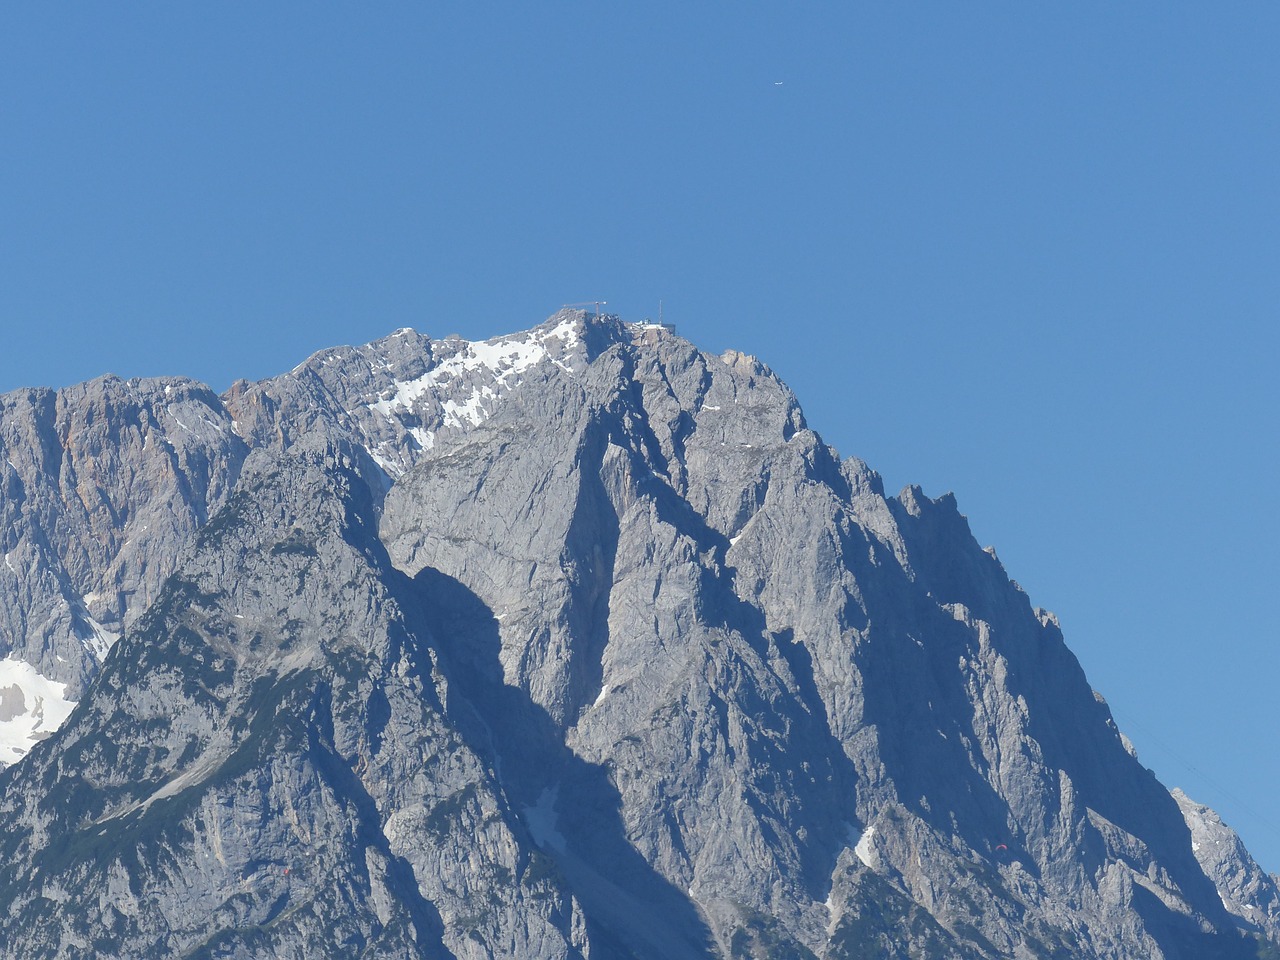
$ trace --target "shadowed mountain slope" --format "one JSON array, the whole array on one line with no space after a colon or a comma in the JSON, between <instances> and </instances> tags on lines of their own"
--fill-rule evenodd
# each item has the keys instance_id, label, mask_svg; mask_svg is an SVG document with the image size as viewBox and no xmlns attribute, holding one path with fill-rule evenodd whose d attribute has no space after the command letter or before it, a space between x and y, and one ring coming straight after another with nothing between
<instances>
[{"instance_id":1,"label":"shadowed mountain slope","mask_svg":"<svg viewBox=\"0 0 1280 960\"><path fill-rule=\"evenodd\" d=\"M110 607L124 633L102 667L63 727L0 777L0 897L7 956L241 956L1107 958L1205 960L1271 956L1280 940L1276 886L1239 847L1194 840L1227 836L1211 812L1167 791L1134 757L1046 611L1036 610L990 552L979 548L951 496L933 500L914 487L887 498L877 475L858 460L842 459L809 428L791 391L754 357L706 355L668 331L568 311L525 333L476 344L401 331L366 347L323 351L279 379L235 386L222 400L185 388L210 410L202 457L175 460L172 521L145 569L159 579L130 608ZM76 596L124 568L110 549L86 559L45 530L80 512L52 452L40 461L42 509L5 505L22 544L46 543L47 564ZM124 444L125 427L108 425L96 462L136 461L148 447ZM8 623L32 621L32 591L12 599ZM61 635L73 638L79 609L71 595ZM51 677L46 657L21 661ZM8 411L36 406L10 394Z\"/></svg>"}]
</instances>

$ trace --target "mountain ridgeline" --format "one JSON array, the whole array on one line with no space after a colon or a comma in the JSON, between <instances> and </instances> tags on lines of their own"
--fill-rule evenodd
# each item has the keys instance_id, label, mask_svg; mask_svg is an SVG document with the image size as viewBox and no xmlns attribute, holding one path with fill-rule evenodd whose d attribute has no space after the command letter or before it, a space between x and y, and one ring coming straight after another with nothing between
<instances>
[{"instance_id":1,"label":"mountain ridgeline","mask_svg":"<svg viewBox=\"0 0 1280 960\"><path fill-rule=\"evenodd\" d=\"M216 393L188 379L101 379L64 390L23 390L0 397L0 763L0 958L800 958L920 960L1238 960L1280 957L1280 892L1212 811L1165 787L1136 758L1046 611L1038 609L972 536L952 497L930 499L914 486L891 498L865 463L841 458L810 429L793 394L765 365L743 354L706 355L668 329L566 310L529 331L479 343L402 331L364 347L323 350L286 375Z\"/></svg>"}]
</instances>

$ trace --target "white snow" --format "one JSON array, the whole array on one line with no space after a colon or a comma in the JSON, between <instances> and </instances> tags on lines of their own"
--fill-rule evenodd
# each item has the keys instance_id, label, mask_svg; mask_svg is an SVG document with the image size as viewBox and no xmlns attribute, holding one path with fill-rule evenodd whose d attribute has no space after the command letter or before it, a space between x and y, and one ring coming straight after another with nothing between
<instances>
[{"instance_id":1,"label":"white snow","mask_svg":"<svg viewBox=\"0 0 1280 960\"><path fill-rule=\"evenodd\" d=\"M834 884L823 904L826 910L828 920L826 929L828 937L831 937L837 928L840 917L837 911L837 906L834 899Z\"/></svg>"},{"instance_id":2,"label":"white snow","mask_svg":"<svg viewBox=\"0 0 1280 960\"><path fill-rule=\"evenodd\" d=\"M876 869L876 853L872 845L875 834L875 826L867 826L854 849L855 854L868 868Z\"/></svg>"},{"instance_id":3,"label":"white snow","mask_svg":"<svg viewBox=\"0 0 1280 960\"><path fill-rule=\"evenodd\" d=\"M475 360L465 364L469 368L483 366L495 371L501 371L504 378L509 378L520 373L539 362L547 353L546 348L541 339L532 339L524 341L502 339L472 343L469 349Z\"/></svg>"},{"instance_id":4,"label":"white snow","mask_svg":"<svg viewBox=\"0 0 1280 960\"><path fill-rule=\"evenodd\" d=\"M596 699L593 704L593 707L597 707L604 702L609 693L610 688L608 683L604 683Z\"/></svg>"},{"instance_id":5,"label":"white snow","mask_svg":"<svg viewBox=\"0 0 1280 960\"><path fill-rule=\"evenodd\" d=\"M405 381L394 380L380 398L368 404L368 409L397 422L401 413L410 413L422 398L437 392L437 388L455 381L472 383L469 393L458 392L441 403L441 426L479 425L492 411L492 403L504 391L518 385L524 372L550 356L549 341L560 340L567 349L578 342L575 320L567 318L548 330L472 342L451 338L446 342L458 344L458 350L416 379ZM435 432L418 425L402 425L423 450L431 449L435 440ZM405 467L382 453L369 449L370 455L389 477L398 477ZM552 358L557 365L569 372L569 367L557 358Z\"/></svg>"},{"instance_id":6,"label":"white snow","mask_svg":"<svg viewBox=\"0 0 1280 960\"><path fill-rule=\"evenodd\" d=\"M389 478L399 476L402 471L400 467L391 460L380 455L377 448L367 448L367 451L378 466Z\"/></svg>"},{"instance_id":7,"label":"white snow","mask_svg":"<svg viewBox=\"0 0 1280 960\"><path fill-rule=\"evenodd\" d=\"M0 660L0 765L12 764L23 757L35 744L54 732L69 716L76 703L65 698L66 685L44 677L30 664L15 658Z\"/></svg>"},{"instance_id":8,"label":"white snow","mask_svg":"<svg viewBox=\"0 0 1280 960\"><path fill-rule=\"evenodd\" d=\"M11 571L15 574L19 573L18 572L12 563L9 553L6 553L4 557L5 564L8 568Z\"/></svg>"},{"instance_id":9,"label":"white snow","mask_svg":"<svg viewBox=\"0 0 1280 960\"><path fill-rule=\"evenodd\" d=\"M478 342L456 341L462 345L458 351L413 381L396 381L392 383L393 394L369 405L371 409L389 416L398 410L409 410L415 401L427 393L436 384L468 372L484 369L495 375L494 379L505 385L548 356L547 342L556 339L564 340L567 346L577 342L574 320L566 319L548 331L527 338L508 336ZM475 402L473 398L457 405L461 407Z\"/></svg>"},{"instance_id":10,"label":"white snow","mask_svg":"<svg viewBox=\"0 0 1280 960\"><path fill-rule=\"evenodd\" d=\"M484 386L459 403L449 398L441 404L446 424L451 421L456 424L467 423L474 425L479 424L484 418L485 414L482 404L483 400L492 398L494 393Z\"/></svg>"},{"instance_id":11,"label":"white snow","mask_svg":"<svg viewBox=\"0 0 1280 960\"><path fill-rule=\"evenodd\" d=\"M82 642L86 649L90 651L99 662L103 662L112 646L120 639L120 633L108 630L100 623L86 612L84 618L90 629L91 633L90 637L82 637Z\"/></svg>"},{"instance_id":12,"label":"white snow","mask_svg":"<svg viewBox=\"0 0 1280 960\"><path fill-rule=\"evenodd\" d=\"M566 840L557 827L558 816L555 810L555 805L558 798L559 784L543 790L536 805L524 807L525 818L534 840L540 847L549 848L562 853L566 850Z\"/></svg>"},{"instance_id":13,"label":"white snow","mask_svg":"<svg viewBox=\"0 0 1280 960\"><path fill-rule=\"evenodd\" d=\"M176 422L180 428L187 432L192 432L186 424L174 414L172 406L166 408L167 415Z\"/></svg>"},{"instance_id":14,"label":"white snow","mask_svg":"<svg viewBox=\"0 0 1280 960\"><path fill-rule=\"evenodd\" d=\"M391 389L395 391L392 396L386 397L368 405L370 409L389 417L396 411L410 409L414 401L428 390L430 385L437 379L434 375L441 368L437 367L413 381L393 381Z\"/></svg>"},{"instance_id":15,"label":"white snow","mask_svg":"<svg viewBox=\"0 0 1280 960\"><path fill-rule=\"evenodd\" d=\"M730 538L729 542L731 547L741 540L743 534L739 534Z\"/></svg>"}]
</instances>

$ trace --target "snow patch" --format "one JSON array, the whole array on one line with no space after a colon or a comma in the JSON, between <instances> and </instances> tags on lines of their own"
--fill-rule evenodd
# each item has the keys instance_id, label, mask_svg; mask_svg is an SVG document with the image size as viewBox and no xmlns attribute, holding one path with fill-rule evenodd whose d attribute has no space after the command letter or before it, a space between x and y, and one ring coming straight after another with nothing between
<instances>
[{"instance_id":1,"label":"snow patch","mask_svg":"<svg viewBox=\"0 0 1280 960\"><path fill-rule=\"evenodd\" d=\"M174 414L172 406L166 407L166 412L170 418L174 420L180 428L187 432L192 432L186 424Z\"/></svg>"},{"instance_id":2,"label":"snow patch","mask_svg":"<svg viewBox=\"0 0 1280 960\"><path fill-rule=\"evenodd\" d=\"M610 688L609 683L604 683L602 686L600 691L592 706L597 707L601 705L609 694Z\"/></svg>"},{"instance_id":3,"label":"snow patch","mask_svg":"<svg viewBox=\"0 0 1280 960\"><path fill-rule=\"evenodd\" d=\"M400 476L402 472L402 468L393 461L381 455L377 450L381 448L368 447L367 451L376 464L389 479Z\"/></svg>"},{"instance_id":4,"label":"snow patch","mask_svg":"<svg viewBox=\"0 0 1280 960\"><path fill-rule=\"evenodd\" d=\"M549 331L526 338L509 336L478 342L458 341L462 348L419 377L410 381L394 381L392 385L393 394L370 405L371 409L387 415L400 410L407 410L436 384L468 372L484 370L494 374L494 379L506 384L548 356L547 341L561 339L568 345L578 342L574 321L566 319Z\"/></svg>"},{"instance_id":5,"label":"snow patch","mask_svg":"<svg viewBox=\"0 0 1280 960\"><path fill-rule=\"evenodd\" d=\"M16 575L18 573L17 569L13 565L9 553L6 553L4 557L4 561L7 568Z\"/></svg>"},{"instance_id":6,"label":"snow patch","mask_svg":"<svg viewBox=\"0 0 1280 960\"><path fill-rule=\"evenodd\" d=\"M823 904L827 913L827 923L826 930L828 939L835 933L842 913L838 908L834 898L834 884L832 888Z\"/></svg>"},{"instance_id":7,"label":"snow patch","mask_svg":"<svg viewBox=\"0 0 1280 960\"><path fill-rule=\"evenodd\" d=\"M461 403L450 399L444 401L441 406L446 423L478 425L485 417L485 413L482 403L493 396L492 391L482 387L469 395Z\"/></svg>"},{"instance_id":8,"label":"snow patch","mask_svg":"<svg viewBox=\"0 0 1280 960\"><path fill-rule=\"evenodd\" d=\"M82 637L82 642L86 649L90 651L100 663L104 661L109 651L119 639L122 634L108 630L88 613L84 611L83 616L91 632L88 637Z\"/></svg>"},{"instance_id":9,"label":"snow patch","mask_svg":"<svg viewBox=\"0 0 1280 960\"><path fill-rule=\"evenodd\" d=\"M560 853L564 852L566 848L565 838L559 831L557 826L558 816L555 810L555 805L558 798L559 784L543 790L536 805L523 807L525 818L534 841L541 847L548 848Z\"/></svg>"},{"instance_id":10,"label":"snow patch","mask_svg":"<svg viewBox=\"0 0 1280 960\"><path fill-rule=\"evenodd\" d=\"M875 834L875 826L867 826L854 848L855 855L869 868L876 869L878 861L877 855L872 844Z\"/></svg>"},{"instance_id":11,"label":"snow patch","mask_svg":"<svg viewBox=\"0 0 1280 960\"><path fill-rule=\"evenodd\" d=\"M0 766L17 762L38 742L53 734L65 721L75 707L75 702L66 698L66 685L44 677L30 664L14 657L0 661Z\"/></svg>"},{"instance_id":12,"label":"snow patch","mask_svg":"<svg viewBox=\"0 0 1280 960\"><path fill-rule=\"evenodd\" d=\"M550 359L564 370L573 372L559 357L552 357L549 347L552 341L560 341L563 350L575 346L579 340L575 320L567 317L549 330L473 342L451 339L445 342L459 345L457 350L421 376L409 381L393 381L380 398L367 405L368 409L396 422L402 413L410 413L422 398L434 393L441 385L458 381L471 384L470 393L458 392L441 403L441 426L476 426L492 412L492 403L501 393L519 384L523 373L545 359ZM431 449L434 442L434 431L402 424L423 450ZM370 454L390 476L398 476L404 469L370 449Z\"/></svg>"}]
</instances>

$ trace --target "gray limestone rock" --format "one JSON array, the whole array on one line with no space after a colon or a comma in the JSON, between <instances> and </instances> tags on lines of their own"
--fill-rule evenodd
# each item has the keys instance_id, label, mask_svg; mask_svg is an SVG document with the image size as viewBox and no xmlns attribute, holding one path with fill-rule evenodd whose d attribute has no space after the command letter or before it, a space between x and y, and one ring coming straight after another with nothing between
<instances>
[{"instance_id":1,"label":"gray limestone rock","mask_svg":"<svg viewBox=\"0 0 1280 960\"><path fill-rule=\"evenodd\" d=\"M581 915L549 871L537 868L512 829L520 829L485 766L452 729L441 698L445 687L418 608L378 544L371 497L349 467L306 455L281 460L256 454L230 504L202 530L192 555L113 654L91 694L59 734L13 769L0 802L3 926L15 934L0 945L0 957L283 956L443 957L574 956L583 937Z\"/></svg>"},{"instance_id":2,"label":"gray limestone rock","mask_svg":"<svg viewBox=\"0 0 1280 960\"><path fill-rule=\"evenodd\" d=\"M124 380L109 376L62 390L24 390L0 396L0 547L5 563L0 572L0 657L15 657L34 666L41 675L66 685L69 698L77 701L117 636L155 600L194 532L224 503L235 483L248 448L235 433L219 398L205 386L183 378Z\"/></svg>"},{"instance_id":3,"label":"gray limestone rock","mask_svg":"<svg viewBox=\"0 0 1280 960\"><path fill-rule=\"evenodd\" d=\"M0 778L0 893L8 956L276 956L1003 958L1243 960L1280 945L1276 889L1211 812L1167 791L1139 764L1048 614L1033 607L993 555L976 544L954 500L910 488L891 498L865 463L840 457L809 428L791 391L761 362L738 353L708 356L670 331L567 311L526 332L477 344L401 331L366 347L326 350L272 381L236 384L221 401L194 384L165 410L164 383L136 382L137 401L9 395L1 422L6 452L27 443L5 480L6 549L21 573L0 594L11 649L46 678L84 684L94 666L57 667L89 623L126 632L68 722ZM26 690L0 679L0 720L30 716ZM125 397L120 381L97 381L83 392Z\"/></svg>"},{"instance_id":4,"label":"gray limestone rock","mask_svg":"<svg viewBox=\"0 0 1280 960\"><path fill-rule=\"evenodd\" d=\"M1171 791L1190 831L1191 849L1197 861L1215 886L1226 909L1273 940L1280 940L1280 891L1275 877L1264 872L1244 847L1237 834L1211 809L1190 799L1181 789L1175 788Z\"/></svg>"}]
</instances>

